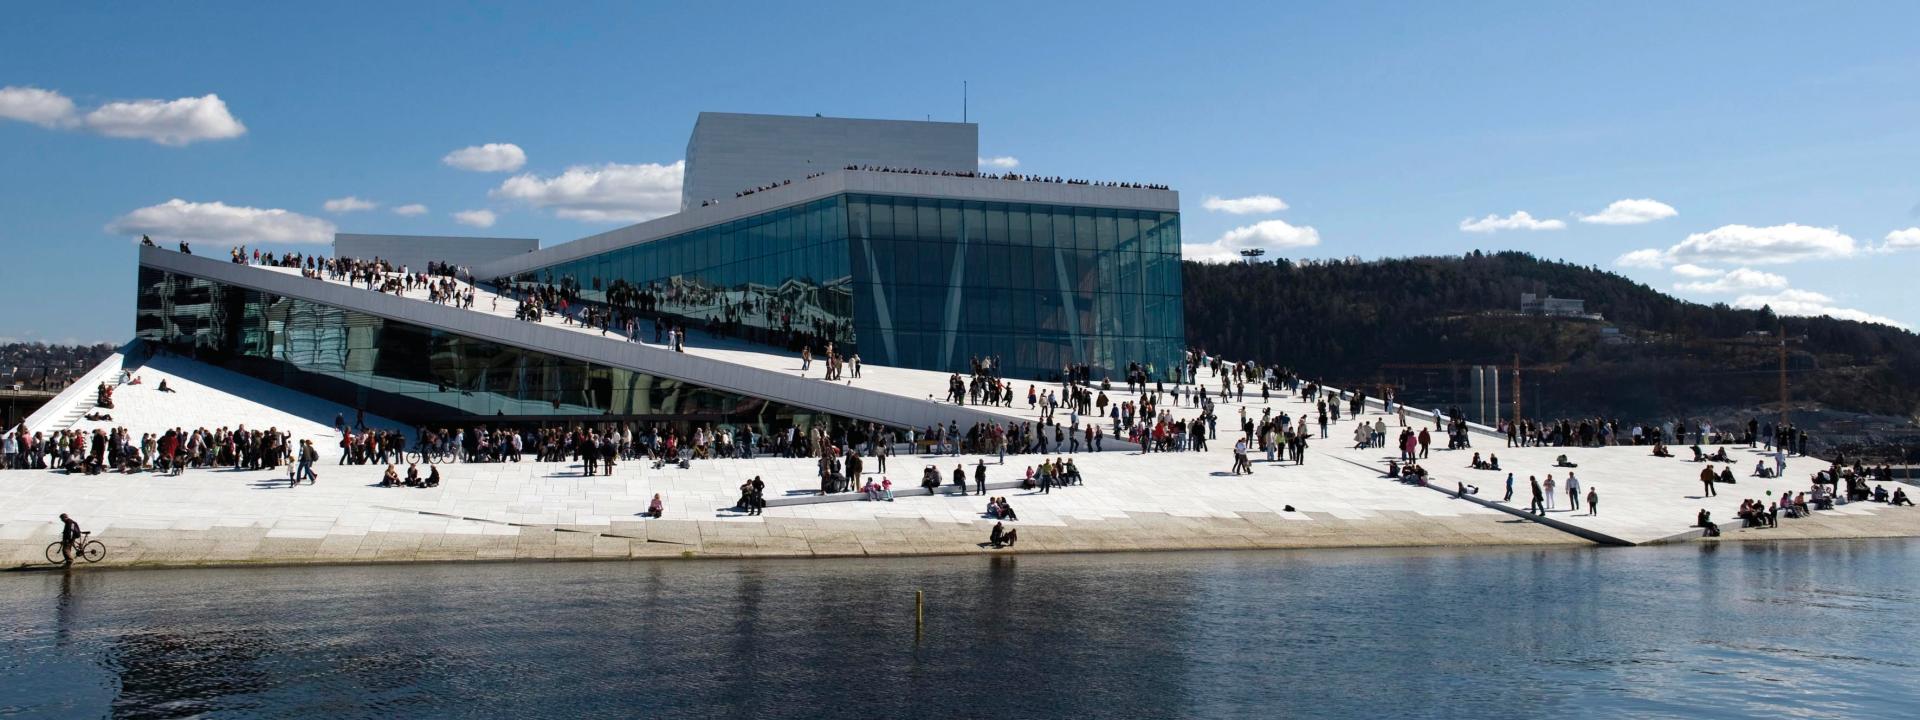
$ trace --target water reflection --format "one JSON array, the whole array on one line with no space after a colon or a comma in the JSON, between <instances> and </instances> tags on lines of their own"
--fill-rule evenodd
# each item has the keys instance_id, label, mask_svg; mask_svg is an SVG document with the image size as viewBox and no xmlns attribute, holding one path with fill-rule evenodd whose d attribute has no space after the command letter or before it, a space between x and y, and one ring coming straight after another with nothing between
<instances>
[{"instance_id":1,"label":"water reflection","mask_svg":"<svg viewBox=\"0 0 1920 720\"><path fill-rule=\"evenodd\" d=\"M1536 717L1544 714L1734 717L1789 709L1813 717L1895 717L1920 699L1913 674L1916 632L1899 620L1914 612L1915 542L1878 542L1607 550L1234 553L808 561L432 566L91 573L0 578L0 714L179 716L323 715L342 717L648 714L757 717L1104 716ZM927 592L927 633L914 640L913 591Z\"/></svg>"}]
</instances>

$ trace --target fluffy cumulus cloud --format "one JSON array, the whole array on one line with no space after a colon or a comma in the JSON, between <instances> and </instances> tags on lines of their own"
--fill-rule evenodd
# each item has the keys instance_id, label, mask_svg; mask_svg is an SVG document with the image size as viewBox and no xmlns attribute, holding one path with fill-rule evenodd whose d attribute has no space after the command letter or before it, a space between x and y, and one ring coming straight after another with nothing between
<instances>
[{"instance_id":1,"label":"fluffy cumulus cloud","mask_svg":"<svg viewBox=\"0 0 1920 720\"><path fill-rule=\"evenodd\" d=\"M441 159L446 165L463 170L478 172L510 172L518 170L526 164L526 154L518 145L510 143L489 143L482 145L465 147L449 153Z\"/></svg>"},{"instance_id":2,"label":"fluffy cumulus cloud","mask_svg":"<svg viewBox=\"0 0 1920 720\"><path fill-rule=\"evenodd\" d=\"M411 217L425 214L430 210L426 205L417 203L396 206L391 210L394 214Z\"/></svg>"},{"instance_id":3,"label":"fluffy cumulus cloud","mask_svg":"<svg viewBox=\"0 0 1920 720\"><path fill-rule=\"evenodd\" d=\"M453 214L454 220L461 224L479 228L487 228L493 226L497 219L496 214L489 210L483 209L476 209L457 212Z\"/></svg>"},{"instance_id":4,"label":"fluffy cumulus cloud","mask_svg":"<svg viewBox=\"0 0 1920 720\"><path fill-rule=\"evenodd\" d=\"M1234 214L1264 214L1286 210L1289 206L1280 198L1270 195L1258 194L1239 198L1223 198L1216 196L1211 196L1205 199L1203 206L1206 210Z\"/></svg>"},{"instance_id":5,"label":"fluffy cumulus cloud","mask_svg":"<svg viewBox=\"0 0 1920 720\"><path fill-rule=\"evenodd\" d=\"M199 141L233 138L244 134L247 128L230 113L225 103L217 95L209 94L201 97L170 100L138 100L109 103L87 114L83 122L88 129L110 137L142 139L165 145L184 145Z\"/></svg>"},{"instance_id":6,"label":"fluffy cumulus cloud","mask_svg":"<svg viewBox=\"0 0 1920 720\"><path fill-rule=\"evenodd\" d=\"M669 164L607 164L596 166L575 166L554 177L542 177L529 173L510 178L489 193L493 198L523 203L532 207L550 209L558 217L590 222L639 222L675 212L679 206L684 166L684 160Z\"/></svg>"},{"instance_id":7,"label":"fluffy cumulus cloud","mask_svg":"<svg viewBox=\"0 0 1920 720\"><path fill-rule=\"evenodd\" d=\"M1787 277L1743 267L1724 273L1713 279L1677 284L1675 290L1697 293L1731 293L1786 289L1789 283Z\"/></svg>"},{"instance_id":8,"label":"fluffy cumulus cloud","mask_svg":"<svg viewBox=\"0 0 1920 720\"><path fill-rule=\"evenodd\" d=\"M51 128L71 125L76 119L76 108L72 100L57 92L32 87L0 86L0 118L16 120Z\"/></svg>"},{"instance_id":9,"label":"fluffy cumulus cloud","mask_svg":"<svg viewBox=\"0 0 1920 720\"><path fill-rule=\"evenodd\" d=\"M148 140L159 144L179 146L201 141L233 138L245 134L247 127L234 117L223 100L216 94L171 100L145 99L110 102L82 115L72 100L57 92L34 87L0 87L0 117L24 121L51 128L79 129L110 137Z\"/></svg>"},{"instance_id":10,"label":"fluffy cumulus cloud","mask_svg":"<svg viewBox=\"0 0 1920 720\"><path fill-rule=\"evenodd\" d=\"M1920 227L1912 227L1894 231L1886 235L1882 244L1876 250L1884 252L1889 252L1913 249L1920 249Z\"/></svg>"},{"instance_id":11,"label":"fluffy cumulus cloud","mask_svg":"<svg viewBox=\"0 0 1920 720\"><path fill-rule=\"evenodd\" d=\"M1592 224L1611 225L1627 225L1642 224L1676 216L1678 211L1670 205L1651 199L1623 199L1612 203L1598 213L1579 216L1580 222Z\"/></svg>"},{"instance_id":12,"label":"fluffy cumulus cloud","mask_svg":"<svg viewBox=\"0 0 1920 720\"><path fill-rule=\"evenodd\" d=\"M371 210L378 207L378 203L353 196L342 197L324 201L323 207L328 213L345 213Z\"/></svg>"},{"instance_id":13,"label":"fluffy cumulus cloud","mask_svg":"<svg viewBox=\"0 0 1920 720\"><path fill-rule=\"evenodd\" d=\"M1240 261L1242 250L1259 249L1269 252L1318 246L1321 239L1317 230L1309 226L1294 226L1280 220L1267 220L1231 229L1212 243L1184 245L1182 251L1184 259L1206 262L1221 262Z\"/></svg>"},{"instance_id":14,"label":"fluffy cumulus cloud","mask_svg":"<svg viewBox=\"0 0 1920 720\"><path fill-rule=\"evenodd\" d=\"M1565 222L1557 219L1538 220L1525 211L1517 211L1510 215L1503 217L1493 214L1477 219L1470 218L1464 219L1459 223L1459 229L1464 232L1489 233L1506 230L1523 230L1532 231L1565 229Z\"/></svg>"},{"instance_id":15,"label":"fluffy cumulus cloud","mask_svg":"<svg viewBox=\"0 0 1920 720\"><path fill-rule=\"evenodd\" d=\"M1615 264L1622 267L1658 268L1673 265L1684 265L1698 271L1708 264L1737 264L1741 265L1784 264L1812 260L1842 259L1895 246L1894 234L1890 234L1886 244L1880 247L1863 247L1851 237L1833 228L1822 228L1790 223L1772 226L1725 225L1706 232L1689 234L1683 241L1664 250L1646 249L1632 251L1616 258Z\"/></svg>"},{"instance_id":16,"label":"fluffy cumulus cloud","mask_svg":"<svg viewBox=\"0 0 1920 720\"><path fill-rule=\"evenodd\" d=\"M1882 316L1874 315L1860 310L1835 306L1833 298L1818 292L1796 289L1786 289L1776 293L1742 295L1733 302L1734 307L1749 309L1769 308L1778 315L1797 316L1828 316L1840 319L1883 324L1904 329L1912 329L1910 325Z\"/></svg>"},{"instance_id":17,"label":"fluffy cumulus cloud","mask_svg":"<svg viewBox=\"0 0 1920 720\"><path fill-rule=\"evenodd\" d=\"M331 242L336 229L332 222L280 209L267 209L229 205L219 202L191 202L176 198L164 203L134 210L107 225L107 232L131 236L150 235L159 240L243 244L317 244Z\"/></svg>"},{"instance_id":18,"label":"fluffy cumulus cloud","mask_svg":"<svg viewBox=\"0 0 1920 720\"><path fill-rule=\"evenodd\" d=\"M1855 239L1832 228L1821 228L1790 223L1766 227L1755 227L1744 225L1726 225L1706 232L1690 234L1686 239L1665 251L1665 257L1671 262L1717 262L1747 264L1782 264L1810 260L1834 259L1852 257L1860 251Z\"/></svg>"},{"instance_id":19,"label":"fluffy cumulus cloud","mask_svg":"<svg viewBox=\"0 0 1920 720\"><path fill-rule=\"evenodd\" d=\"M998 156L990 158L984 157L978 158L979 167L1008 170L1018 167L1019 161L1016 157L1010 156Z\"/></svg>"},{"instance_id":20,"label":"fluffy cumulus cloud","mask_svg":"<svg viewBox=\"0 0 1920 720\"><path fill-rule=\"evenodd\" d=\"M1727 273L1723 270L1704 267L1688 263L1682 263L1669 269L1674 273L1683 277L1696 278L1718 277ZM1652 252L1657 255L1659 251L1639 251L1643 252Z\"/></svg>"},{"instance_id":21,"label":"fluffy cumulus cloud","mask_svg":"<svg viewBox=\"0 0 1920 720\"><path fill-rule=\"evenodd\" d=\"M1653 268L1659 268L1665 265L1665 257L1662 251L1650 248L1631 251L1616 258L1615 264L1622 267Z\"/></svg>"}]
</instances>

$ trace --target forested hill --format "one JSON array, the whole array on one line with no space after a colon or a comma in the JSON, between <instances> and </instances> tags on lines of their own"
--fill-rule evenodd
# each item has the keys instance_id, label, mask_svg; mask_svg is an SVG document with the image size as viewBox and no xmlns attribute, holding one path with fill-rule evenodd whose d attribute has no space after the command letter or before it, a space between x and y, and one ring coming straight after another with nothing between
<instances>
[{"instance_id":1,"label":"forested hill","mask_svg":"<svg viewBox=\"0 0 1920 720\"><path fill-rule=\"evenodd\" d=\"M1778 399L1777 342L1750 334L1783 325L1790 339L1790 366L1797 398L1827 409L1907 417L1920 410L1920 335L1887 326L1828 318L1775 317L1772 312L1684 302L1611 272L1509 252L1464 256L1424 257L1358 262L1184 264L1186 334L1190 344L1233 358L1254 358L1286 364L1312 376L1355 386L1385 381L1407 387L1418 373L1394 365L1498 364L1542 367L1526 388L1540 382L1540 400L1558 414L1642 418L1707 415L1718 410L1759 406ZM1521 293L1585 300L1586 312L1604 315L1604 321L1518 316Z\"/></svg>"}]
</instances>

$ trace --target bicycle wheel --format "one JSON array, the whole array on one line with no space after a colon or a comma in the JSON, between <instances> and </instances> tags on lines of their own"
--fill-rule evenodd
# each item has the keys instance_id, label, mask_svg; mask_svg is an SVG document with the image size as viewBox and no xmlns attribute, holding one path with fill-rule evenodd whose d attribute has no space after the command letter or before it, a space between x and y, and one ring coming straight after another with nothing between
<instances>
[{"instance_id":1,"label":"bicycle wheel","mask_svg":"<svg viewBox=\"0 0 1920 720\"><path fill-rule=\"evenodd\" d=\"M91 563L97 562L104 558L106 551L104 545L99 541L93 540L85 543L80 549L79 555L84 558L86 562Z\"/></svg>"},{"instance_id":2,"label":"bicycle wheel","mask_svg":"<svg viewBox=\"0 0 1920 720\"><path fill-rule=\"evenodd\" d=\"M61 543L57 541L48 545L45 552L47 560L50 564L62 564L64 560L61 550Z\"/></svg>"}]
</instances>

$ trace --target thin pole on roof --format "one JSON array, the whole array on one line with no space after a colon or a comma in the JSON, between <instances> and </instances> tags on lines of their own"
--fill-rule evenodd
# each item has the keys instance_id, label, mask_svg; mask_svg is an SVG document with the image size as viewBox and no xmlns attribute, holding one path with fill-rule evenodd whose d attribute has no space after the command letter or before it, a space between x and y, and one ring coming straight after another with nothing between
<instances>
[{"instance_id":1,"label":"thin pole on roof","mask_svg":"<svg viewBox=\"0 0 1920 720\"><path fill-rule=\"evenodd\" d=\"M968 81L963 80L963 123L967 122L968 118Z\"/></svg>"}]
</instances>

